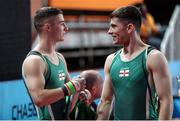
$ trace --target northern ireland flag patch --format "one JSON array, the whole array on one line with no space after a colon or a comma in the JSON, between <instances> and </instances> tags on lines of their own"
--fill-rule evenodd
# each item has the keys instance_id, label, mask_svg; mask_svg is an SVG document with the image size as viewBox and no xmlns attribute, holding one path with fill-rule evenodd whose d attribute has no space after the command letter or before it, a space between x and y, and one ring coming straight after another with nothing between
<instances>
[{"instance_id":1,"label":"northern ireland flag patch","mask_svg":"<svg viewBox=\"0 0 180 121\"><path fill-rule=\"evenodd\" d=\"M59 73L59 80L61 81L65 80L65 73Z\"/></svg>"},{"instance_id":2,"label":"northern ireland flag patch","mask_svg":"<svg viewBox=\"0 0 180 121\"><path fill-rule=\"evenodd\" d=\"M129 75L129 69L121 69L119 72L119 77L128 77Z\"/></svg>"}]
</instances>

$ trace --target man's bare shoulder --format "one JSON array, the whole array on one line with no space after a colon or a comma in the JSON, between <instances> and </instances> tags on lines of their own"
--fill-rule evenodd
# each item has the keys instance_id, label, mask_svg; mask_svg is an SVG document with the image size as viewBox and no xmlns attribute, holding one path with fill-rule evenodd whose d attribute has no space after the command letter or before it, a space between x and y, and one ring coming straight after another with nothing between
<instances>
[{"instance_id":1,"label":"man's bare shoulder","mask_svg":"<svg viewBox=\"0 0 180 121\"><path fill-rule=\"evenodd\" d=\"M166 58L163 53L158 50L155 49L153 50L148 54L147 61L147 65L150 67L159 67L164 66L168 63L167 62Z\"/></svg>"},{"instance_id":2,"label":"man's bare shoulder","mask_svg":"<svg viewBox=\"0 0 180 121\"><path fill-rule=\"evenodd\" d=\"M27 56L24 60L23 63L28 63L39 62L43 62L43 60L40 56L36 55L31 55Z\"/></svg>"},{"instance_id":3,"label":"man's bare shoulder","mask_svg":"<svg viewBox=\"0 0 180 121\"><path fill-rule=\"evenodd\" d=\"M157 49L153 49L148 55L148 59L152 60L155 59L165 58L164 54L158 50Z\"/></svg>"},{"instance_id":4,"label":"man's bare shoulder","mask_svg":"<svg viewBox=\"0 0 180 121\"><path fill-rule=\"evenodd\" d=\"M36 55L30 55L28 56L27 56L23 62L22 68L26 69L27 68L37 68L37 67L45 65L44 61L43 60L40 56Z\"/></svg>"},{"instance_id":5,"label":"man's bare shoulder","mask_svg":"<svg viewBox=\"0 0 180 121\"><path fill-rule=\"evenodd\" d=\"M108 67L110 67L115 56L115 53L111 53L113 54L108 55L106 59L105 66L106 67L110 68Z\"/></svg>"}]
</instances>

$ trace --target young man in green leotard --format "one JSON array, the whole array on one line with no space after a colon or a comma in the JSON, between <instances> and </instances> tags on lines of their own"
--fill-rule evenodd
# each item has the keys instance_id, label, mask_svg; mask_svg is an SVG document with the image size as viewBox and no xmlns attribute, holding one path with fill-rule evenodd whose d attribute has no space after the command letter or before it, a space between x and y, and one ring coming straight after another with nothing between
<instances>
[{"instance_id":1,"label":"young man in green leotard","mask_svg":"<svg viewBox=\"0 0 180 121\"><path fill-rule=\"evenodd\" d=\"M74 79L71 79L69 74L67 68L66 62L62 54L55 51L55 46L57 42L64 41L64 35L68 29L65 23L64 17L63 16L63 12L59 9L51 7L43 7L38 10L34 18L34 24L40 39L36 47L31 51L29 53L23 63L22 68L22 72L24 79L25 84L27 88L33 103L34 103L38 114L38 118L44 120L63 120L68 118L67 114L68 114L71 109L69 105L67 100L70 95L74 94L73 98L76 102L77 92L85 89L85 82L84 78L80 77L80 76Z\"/></svg>"},{"instance_id":2,"label":"young man in green leotard","mask_svg":"<svg viewBox=\"0 0 180 121\"><path fill-rule=\"evenodd\" d=\"M128 6L120 8L113 11L110 17L110 27L107 33L112 36L114 44L124 46L118 51L108 56L106 60L104 69L105 73L105 81L103 86L103 90L101 98L101 102L98 108L98 120L108 119L110 113L110 109L113 97L114 97L114 120L132 120L134 119L139 120L143 119L144 120L148 119L157 120L155 119L166 120L171 119L173 107L172 104L173 101L171 89L171 78L169 73L166 59L164 55L159 51L151 47L143 42L140 37L141 15L140 11L136 7L132 6Z\"/></svg>"}]
</instances>

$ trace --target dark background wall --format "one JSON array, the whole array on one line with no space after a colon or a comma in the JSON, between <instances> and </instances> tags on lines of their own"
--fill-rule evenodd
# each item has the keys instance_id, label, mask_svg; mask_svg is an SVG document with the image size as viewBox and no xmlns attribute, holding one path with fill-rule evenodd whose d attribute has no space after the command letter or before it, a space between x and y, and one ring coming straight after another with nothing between
<instances>
[{"instance_id":1,"label":"dark background wall","mask_svg":"<svg viewBox=\"0 0 180 121\"><path fill-rule=\"evenodd\" d=\"M175 6L178 4L180 4L180 0L144 0L144 1L146 4L149 11L154 17L156 22L158 22L163 25L168 25L170 19L174 10Z\"/></svg>"},{"instance_id":2,"label":"dark background wall","mask_svg":"<svg viewBox=\"0 0 180 121\"><path fill-rule=\"evenodd\" d=\"M30 42L31 38L30 29L30 1L28 0L0 0L0 81L11 80L17 79L21 78L21 66L24 58L27 53L30 49Z\"/></svg>"}]
</instances>

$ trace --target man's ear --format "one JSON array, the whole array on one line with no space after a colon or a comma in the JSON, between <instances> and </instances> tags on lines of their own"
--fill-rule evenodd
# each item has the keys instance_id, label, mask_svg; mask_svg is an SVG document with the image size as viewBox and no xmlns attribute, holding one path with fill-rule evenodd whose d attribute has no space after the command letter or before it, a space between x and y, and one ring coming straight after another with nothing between
<instances>
[{"instance_id":1,"label":"man's ear","mask_svg":"<svg viewBox=\"0 0 180 121\"><path fill-rule=\"evenodd\" d=\"M129 34L133 32L134 30L135 29L133 24L128 24L127 27L127 31Z\"/></svg>"},{"instance_id":2,"label":"man's ear","mask_svg":"<svg viewBox=\"0 0 180 121\"><path fill-rule=\"evenodd\" d=\"M92 93L93 97L94 97L97 91L96 86L95 84L92 88Z\"/></svg>"},{"instance_id":3,"label":"man's ear","mask_svg":"<svg viewBox=\"0 0 180 121\"><path fill-rule=\"evenodd\" d=\"M43 29L47 30L45 31L50 31L51 27L49 23L45 23L43 27Z\"/></svg>"}]
</instances>

